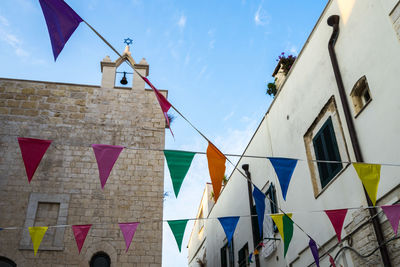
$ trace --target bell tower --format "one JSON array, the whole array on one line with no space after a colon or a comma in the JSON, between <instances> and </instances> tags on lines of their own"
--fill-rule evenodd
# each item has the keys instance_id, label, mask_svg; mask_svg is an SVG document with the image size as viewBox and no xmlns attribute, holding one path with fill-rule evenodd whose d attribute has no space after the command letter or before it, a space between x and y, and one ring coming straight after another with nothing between
<instances>
[{"instance_id":1,"label":"bell tower","mask_svg":"<svg viewBox=\"0 0 400 267\"><path fill-rule=\"evenodd\" d=\"M101 88L112 88L119 87L116 84L116 75L118 67L125 62L132 68L133 77L131 81L132 87L131 89L144 90L145 88L145 83L138 73L145 77L149 76L149 65L144 58L137 64L133 58L130 51L130 43L132 42L127 43L125 39L125 41L127 44L123 53L116 61L112 61L109 56L106 56L101 62L102 79L101 84ZM125 79L126 77L124 72Z\"/></svg>"}]
</instances>

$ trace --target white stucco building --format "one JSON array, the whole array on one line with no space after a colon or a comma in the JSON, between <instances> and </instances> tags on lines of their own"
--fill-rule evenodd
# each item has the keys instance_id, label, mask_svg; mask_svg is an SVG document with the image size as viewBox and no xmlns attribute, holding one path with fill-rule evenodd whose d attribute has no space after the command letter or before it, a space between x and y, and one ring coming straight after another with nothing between
<instances>
[{"instance_id":1,"label":"white stucco building","mask_svg":"<svg viewBox=\"0 0 400 267\"><path fill-rule=\"evenodd\" d=\"M369 206L362 185L351 163L362 160L367 163L380 163L399 164L400 100L400 0L330 0L320 17L293 66L278 89L278 93L236 166L241 170L243 164L247 164L253 183L260 189L274 198L271 184L276 188L276 201L279 207L286 212L293 212L293 220L320 245L321 266L330 266L325 251L336 257L336 266L400 266L400 239L386 242L386 253L381 249L373 250L379 246L369 211L364 209L352 209L348 211L344 224L340 245L328 217L322 212L309 212L343 208ZM204 232L193 230L189 245L189 266L314 266L314 260L308 246L309 238L294 225L294 233L287 255L283 258L283 243L279 240L265 239L266 246L260 250L257 261L248 264L247 255L254 250L254 244L251 217L247 182L238 171L233 171L218 200L208 213L208 220L204 220ZM382 165L376 206L399 203L400 189L400 166ZM293 158L301 159L297 164L290 183L285 202L273 167L267 159L246 157L245 155ZM232 247L228 247L224 231L216 218L224 216L248 216L240 218L233 238ZM394 233L384 214L377 208L377 225L383 235L382 243L393 238ZM265 216L263 238L280 238L279 233L275 231L270 218ZM325 158L344 162L339 164L318 164L313 160ZM343 84L344 95L349 107L347 115L339 91L341 79ZM204 265L192 260L200 254L205 256ZM359 257L352 249L363 255L373 254L367 257ZM272 212L270 204L267 199L267 213ZM334 56L337 60L338 69L333 67ZM330 41L331 55L328 47Z\"/></svg>"}]
</instances>

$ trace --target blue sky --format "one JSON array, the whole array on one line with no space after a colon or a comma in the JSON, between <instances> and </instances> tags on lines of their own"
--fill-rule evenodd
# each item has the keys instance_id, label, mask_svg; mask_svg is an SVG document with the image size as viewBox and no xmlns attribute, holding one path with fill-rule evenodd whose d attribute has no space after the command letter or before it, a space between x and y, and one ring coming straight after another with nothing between
<instances>
[{"instance_id":1,"label":"blue sky","mask_svg":"<svg viewBox=\"0 0 400 267\"><path fill-rule=\"evenodd\" d=\"M124 46L123 40L130 36L134 41L130 51L137 62L144 56L150 65L149 78L157 88L169 90L169 100L225 153L241 153L245 147L272 100L265 92L266 83L274 80L271 76L281 52L297 56L328 0L309 0L297 1L289 0L273 1L227 0L213 1L112 0L66 0L68 4L122 53ZM86 25L81 24L71 38L58 58L57 62L54 61L45 21L38 0L2 0L0 6L0 48L1 54L0 77L100 85L101 80L100 61L108 54L114 61L117 57ZM197 155L182 186L178 200L174 196L168 170L165 171L165 191L170 193L164 204L164 219L175 219L195 217L205 183L210 180L205 156ZM172 125L175 136L175 141L166 131L166 148L205 151L207 143L178 116ZM193 223L188 224L183 242L182 254L178 250L170 230L165 222L163 237L163 266L187 266L187 244Z\"/></svg>"}]
</instances>

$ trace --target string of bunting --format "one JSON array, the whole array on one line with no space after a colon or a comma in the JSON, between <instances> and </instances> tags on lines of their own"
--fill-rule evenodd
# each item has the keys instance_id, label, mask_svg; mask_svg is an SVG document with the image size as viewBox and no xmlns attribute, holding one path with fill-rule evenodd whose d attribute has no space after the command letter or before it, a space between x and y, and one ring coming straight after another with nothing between
<instances>
[{"instance_id":1,"label":"string of bunting","mask_svg":"<svg viewBox=\"0 0 400 267\"><path fill-rule=\"evenodd\" d=\"M62 0L39 0L49 32L55 61L59 54L70 37L82 21L91 29L116 53L121 56L115 48L90 25ZM239 169L202 133L157 90L146 77L144 77L132 66L134 70L154 91L172 135L173 134L167 114L171 107L185 120L208 142L207 157L210 175L214 191L214 200L217 201L221 188L227 159L244 178L251 182L243 172ZM27 138L18 138L29 182L30 182L44 154L51 143L48 139L40 142L33 142ZM102 189L104 187L113 166L119 155L124 147L104 145L93 145L94 151L98 165ZM374 164L352 163L371 200L375 206L377 190L380 178L380 164ZM267 197L269 201L278 207L283 214L271 216L276 224L284 242L285 256L293 234L293 223L310 238L310 248L315 258L315 250L318 254L315 241L297 224L291 219L291 215L282 211L272 200ZM285 200L291 178L298 160L283 158L268 158L273 166L281 186L282 193ZM193 158L192 155L185 154L183 163L178 163L174 160L167 164L175 167L173 182L175 195L177 196L182 182ZM232 236L240 217L232 217L218 218L230 242ZM35 254L48 227L30 227L30 234L34 244ZM344 212L337 211L328 215L335 229L341 228L345 216ZM86 225L75 229L82 245L90 227ZM187 222L180 220L170 225L172 231L177 233L186 227ZM399 209L391 207L386 209L393 220L398 218ZM182 240L178 236L177 241L179 248ZM262 208L258 207L256 211L261 213ZM176 153L173 157L180 157ZM254 189L258 188L253 183Z\"/></svg>"},{"instance_id":2,"label":"string of bunting","mask_svg":"<svg viewBox=\"0 0 400 267\"><path fill-rule=\"evenodd\" d=\"M230 244L238 222L241 217L248 217L257 216L260 223L263 225L264 215L264 210L260 211L258 207L257 211L258 215L250 215L234 216L211 218L196 218L173 220L150 220L153 221L160 221L167 222L176 240L179 251L181 251L182 242L188 220L205 220L218 219L226 235L229 244ZM64 225L28 227L32 242L35 256L43 238L48 228L71 227L76 241L79 253L80 253L88 233L93 224L85 224L83 225ZM285 257L290 243L293 236L293 226L292 213L284 214L266 214L271 217L278 229L284 244L284 255ZM347 209L331 210L323 210L329 218L336 233L339 244L341 241L341 234L345 217L348 209L355 209L356 208L347 208ZM400 205L385 205L380 207L388 219L397 237L400 218ZM128 222L126 223L118 223L124 238L127 252L140 222ZM315 241L311 237L309 244L313 255L318 252ZM250 263L253 255L257 255L259 247L266 245L261 241L250 255L248 259ZM5 227L0 230L17 230L22 229L25 227ZM254 188L253 195L256 195L258 189ZM262 238L262 228L260 228L260 235ZM319 258L314 256L317 262ZM256 201L256 205L259 205L260 203Z\"/></svg>"}]
</instances>

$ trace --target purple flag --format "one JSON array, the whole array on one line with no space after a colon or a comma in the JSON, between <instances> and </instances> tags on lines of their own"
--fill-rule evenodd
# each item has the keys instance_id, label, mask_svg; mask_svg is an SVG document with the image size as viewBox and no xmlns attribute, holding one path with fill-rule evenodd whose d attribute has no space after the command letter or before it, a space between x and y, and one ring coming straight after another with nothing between
<instances>
[{"instance_id":1,"label":"purple flag","mask_svg":"<svg viewBox=\"0 0 400 267\"><path fill-rule=\"evenodd\" d=\"M389 205L387 206L381 206L381 207L385 214L391 224L394 231L395 235L397 235L399 222L400 218L400 205Z\"/></svg>"},{"instance_id":2,"label":"purple flag","mask_svg":"<svg viewBox=\"0 0 400 267\"><path fill-rule=\"evenodd\" d=\"M79 15L62 0L39 0L46 22L48 29L53 51L55 61L59 54L70 37L79 25L83 20Z\"/></svg>"},{"instance_id":3,"label":"purple flag","mask_svg":"<svg viewBox=\"0 0 400 267\"><path fill-rule=\"evenodd\" d=\"M321 266L319 264L319 258L318 249L315 241L311 238L310 237L309 245L310 249L315 260L315 262L317 266L317 267Z\"/></svg>"},{"instance_id":4,"label":"purple flag","mask_svg":"<svg viewBox=\"0 0 400 267\"><path fill-rule=\"evenodd\" d=\"M92 144L92 146L96 159L98 165L100 181L101 181L101 186L103 190L106 183L112 169L115 163L124 147L122 146L118 146L98 144Z\"/></svg>"},{"instance_id":5,"label":"purple flag","mask_svg":"<svg viewBox=\"0 0 400 267\"><path fill-rule=\"evenodd\" d=\"M131 223L119 223L120 228L122 232L125 241L126 247L126 252L127 252L129 248L135 233L137 228L139 224L139 222L133 222Z\"/></svg>"}]
</instances>

